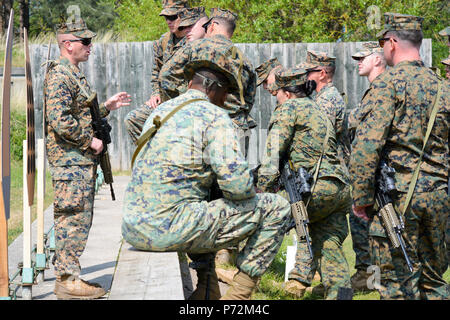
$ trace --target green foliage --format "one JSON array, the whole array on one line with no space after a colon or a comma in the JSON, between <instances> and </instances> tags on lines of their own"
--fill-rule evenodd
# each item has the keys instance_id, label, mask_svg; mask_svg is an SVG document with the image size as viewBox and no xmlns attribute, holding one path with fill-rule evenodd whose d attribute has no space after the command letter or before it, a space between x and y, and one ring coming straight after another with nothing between
<instances>
[{"instance_id":1,"label":"green foliage","mask_svg":"<svg viewBox=\"0 0 450 320\"><path fill-rule=\"evenodd\" d=\"M10 130L11 134L10 139L10 143L11 161L17 161L22 160L23 156L23 140L26 140L26 114L23 112L15 110L12 110L10 120L11 125Z\"/></svg>"},{"instance_id":2,"label":"green foliage","mask_svg":"<svg viewBox=\"0 0 450 320\"><path fill-rule=\"evenodd\" d=\"M30 28L29 32L30 36L36 36L42 32L55 32L55 25L67 21L67 18L74 13L67 12L67 8L72 5L77 5L80 9L80 16L87 24L88 28L95 32L100 32L106 30L112 29L117 15L115 12L115 0L72 0L68 1L52 0L38 0L34 1L30 1Z\"/></svg>"},{"instance_id":3,"label":"green foliage","mask_svg":"<svg viewBox=\"0 0 450 320\"><path fill-rule=\"evenodd\" d=\"M210 8L215 7L227 8L239 14L239 21L232 41L239 43L284 42L324 42L347 41L367 41L376 39L376 34L383 26L383 12L396 12L416 15L424 17L424 37L433 39L433 64L444 69L439 62L449 54L444 37L439 36L438 32L449 25L449 9L447 1L441 0L408 0L399 2L391 0L339 0L335 1L317 0L275 0L271 1L249 0L190 0L190 6L206 6L208 14ZM141 41L158 39L167 29L164 20L158 15L161 8L161 0L123 0L116 10L118 17L115 28L116 31L125 33L127 41ZM372 28L371 20L373 16L370 6L378 6L381 20L377 28Z\"/></svg>"},{"instance_id":4,"label":"green foliage","mask_svg":"<svg viewBox=\"0 0 450 320\"><path fill-rule=\"evenodd\" d=\"M161 35L167 31L167 25L163 17L160 17L159 14L162 9L161 1L157 0L123 0L116 10L118 17L114 26L115 30L122 33L126 40L131 41L147 41L159 39Z\"/></svg>"}]
</instances>

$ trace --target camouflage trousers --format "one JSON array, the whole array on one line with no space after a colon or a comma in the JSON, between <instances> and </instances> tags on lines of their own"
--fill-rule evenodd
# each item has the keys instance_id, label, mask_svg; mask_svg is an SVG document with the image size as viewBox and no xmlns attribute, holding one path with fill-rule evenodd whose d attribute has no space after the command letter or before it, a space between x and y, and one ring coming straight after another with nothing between
<instances>
[{"instance_id":1,"label":"camouflage trousers","mask_svg":"<svg viewBox=\"0 0 450 320\"><path fill-rule=\"evenodd\" d=\"M52 174L54 194L54 200L53 204L54 212L54 225L56 244L55 253L52 262L55 268L55 274L58 278L63 275L68 275L79 276L81 270L79 259L85 248L87 241L90 228L92 224L93 210L93 206L95 194L95 186L96 166L68 166L66 167L57 167L49 168Z\"/></svg>"},{"instance_id":2,"label":"camouflage trousers","mask_svg":"<svg viewBox=\"0 0 450 320\"><path fill-rule=\"evenodd\" d=\"M245 246L238 254L236 264L239 269L250 276L260 276L265 272L272 262L281 245L286 229L291 220L289 203L284 199L276 194L260 193L251 199L240 201L231 201L224 198L209 202L204 201L189 203L167 214L165 219L161 222L160 227L142 226L145 221L140 220L137 226L124 220L122 224L122 234L125 240L139 250L163 252L168 251L185 252L191 254L199 254L217 251L221 249L237 246L241 240L247 239ZM154 225L154 219L150 224Z\"/></svg>"},{"instance_id":3,"label":"camouflage trousers","mask_svg":"<svg viewBox=\"0 0 450 320\"><path fill-rule=\"evenodd\" d=\"M381 221L377 215L373 215L369 224L369 240L374 264L380 268L380 285L378 289L382 299L448 299L450 294L448 285L442 277L447 268L444 245L444 236L450 202L445 189L427 193L415 193L410 204L410 208L406 211L404 219L405 227L403 234L407 253L413 265L412 274L407 267L404 257L400 248L394 249L387 237ZM396 212L402 212L406 197L404 193L394 205Z\"/></svg>"},{"instance_id":4,"label":"camouflage trousers","mask_svg":"<svg viewBox=\"0 0 450 320\"><path fill-rule=\"evenodd\" d=\"M128 133L133 143L136 144L136 143L142 132L145 122L153 111L151 107L145 104L129 112L126 116L124 120L125 126Z\"/></svg>"},{"instance_id":5,"label":"camouflage trousers","mask_svg":"<svg viewBox=\"0 0 450 320\"><path fill-rule=\"evenodd\" d=\"M447 261L447 267L450 266L450 213L447 220L447 224L445 236L446 253Z\"/></svg>"},{"instance_id":6,"label":"camouflage trousers","mask_svg":"<svg viewBox=\"0 0 450 320\"><path fill-rule=\"evenodd\" d=\"M368 230L368 223L364 220L356 216L352 212L349 215L349 221L352 240L353 249L355 253L355 269L360 270L366 271L368 267L372 264L371 261L369 241Z\"/></svg>"},{"instance_id":7,"label":"camouflage trousers","mask_svg":"<svg viewBox=\"0 0 450 320\"><path fill-rule=\"evenodd\" d=\"M312 285L311 284L317 268L322 278L322 282L326 290L326 299L336 299L339 287L351 288L349 268L348 264L342 249L342 245L348 234L348 225L346 215L350 208L350 188L334 178L330 179L326 179L320 178L317 183L314 195L307 208L310 221L309 228L312 244L313 258L312 260L307 249L306 242L300 241L298 243L295 265L289 274L288 278L299 281L308 286Z\"/></svg>"}]
</instances>

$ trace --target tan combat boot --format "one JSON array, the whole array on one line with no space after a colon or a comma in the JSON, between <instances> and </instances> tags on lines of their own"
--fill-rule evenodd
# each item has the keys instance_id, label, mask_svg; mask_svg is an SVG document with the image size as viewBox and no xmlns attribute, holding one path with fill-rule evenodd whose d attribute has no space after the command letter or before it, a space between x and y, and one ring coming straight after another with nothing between
<instances>
[{"instance_id":1,"label":"tan combat boot","mask_svg":"<svg viewBox=\"0 0 450 320\"><path fill-rule=\"evenodd\" d=\"M216 273L218 277L218 280L227 284L231 285L232 282L235 275L237 274L238 270L228 270L220 268L216 268Z\"/></svg>"},{"instance_id":2,"label":"tan combat boot","mask_svg":"<svg viewBox=\"0 0 450 320\"><path fill-rule=\"evenodd\" d=\"M283 286L285 291L298 298L302 298L304 295L307 288L307 286L296 280L290 280L283 284Z\"/></svg>"},{"instance_id":3,"label":"tan combat boot","mask_svg":"<svg viewBox=\"0 0 450 320\"><path fill-rule=\"evenodd\" d=\"M58 276L56 280L54 292L58 299L95 299L105 295L106 291L97 283L90 283L77 277L69 275L65 275L60 278Z\"/></svg>"},{"instance_id":4,"label":"tan combat boot","mask_svg":"<svg viewBox=\"0 0 450 320\"><path fill-rule=\"evenodd\" d=\"M259 277L251 277L243 272L239 271L234 277L231 286L220 300L250 300L251 295L253 290L256 286L259 279Z\"/></svg>"},{"instance_id":5,"label":"tan combat boot","mask_svg":"<svg viewBox=\"0 0 450 320\"><path fill-rule=\"evenodd\" d=\"M367 286L367 281L370 276L368 273L363 270L358 269L356 273L352 276L350 280L351 280L352 289L356 292L357 291L371 291Z\"/></svg>"},{"instance_id":6,"label":"tan combat boot","mask_svg":"<svg viewBox=\"0 0 450 320\"><path fill-rule=\"evenodd\" d=\"M197 276L198 280L196 289L194 291L188 299L189 300L205 300L206 296L207 283L207 279L208 271L206 270L197 270ZM214 269L213 269L210 276L209 287L209 300L219 300L221 297L221 295L217 275Z\"/></svg>"}]
</instances>

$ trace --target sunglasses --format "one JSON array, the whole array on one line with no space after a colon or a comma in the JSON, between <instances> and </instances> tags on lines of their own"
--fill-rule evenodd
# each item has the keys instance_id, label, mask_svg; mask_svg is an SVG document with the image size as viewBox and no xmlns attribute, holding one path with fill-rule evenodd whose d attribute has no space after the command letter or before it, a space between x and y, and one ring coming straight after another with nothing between
<instances>
[{"instance_id":1,"label":"sunglasses","mask_svg":"<svg viewBox=\"0 0 450 320\"><path fill-rule=\"evenodd\" d=\"M329 73L324 69L315 69L313 70L308 70L307 73L319 72L323 71L327 74Z\"/></svg>"},{"instance_id":2,"label":"sunglasses","mask_svg":"<svg viewBox=\"0 0 450 320\"><path fill-rule=\"evenodd\" d=\"M169 15L171 16L166 15L168 16L164 16L166 20L173 21L175 21L178 17L178 15Z\"/></svg>"},{"instance_id":3,"label":"sunglasses","mask_svg":"<svg viewBox=\"0 0 450 320\"><path fill-rule=\"evenodd\" d=\"M381 48L383 48L385 43L387 43L385 42L391 39L395 42L397 42L397 40L393 38L380 38L382 39L378 39L379 44Z\"/></svg>"},{"instance_id":4,"label":"sunglasses","mask_svg":"<svg viewBox=\"0 0 450 320\"><path fill-rule=\"evenodd\" d=\"M87 46L91 44L91 40L93 39L89 38L80 38L82 39L66 40L62 41L65 42L80 42L84 45Z\"/></svg>"}]
</instances>

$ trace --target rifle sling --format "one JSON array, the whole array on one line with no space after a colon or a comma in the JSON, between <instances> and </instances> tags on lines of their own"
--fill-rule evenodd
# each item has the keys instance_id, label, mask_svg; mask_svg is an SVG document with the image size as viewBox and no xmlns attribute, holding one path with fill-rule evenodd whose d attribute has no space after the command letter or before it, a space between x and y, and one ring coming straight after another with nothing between
<instances>
[{"instance_id":1,"label":"rifle sling","mask_svg":"<svg viewBox=\"0 0 450 320\"><path fill-rule=\"evenodd\" d=\"M403 208L402 215L404 216L408 208L413 195L419 174L422 160L425 148L430 135L434 125L438 109L438 102L442 94L442 89L443 81L439 80L437 96L434 102L432 111L428 122L427 131L423 142L423 146L419 156L419 160L414 172L413 177L410 183L407 194L405 203Z\"/></svg>"},{"instance_id":2,"label":"rifle sling","mask_svg":"<svg viewBox=\"0 0 450 320\"><path fill-rule=\"evenodd\" d=\"M308 199L307 204L306 202L306 207L308 207L308 206L313 194L318 178L318 176L322 160L325 153L326 147L327 147L331 129L330 126L331 122L330 121L326 121L326 126L327 128L326 135L324 139L321 154L317 163L313 179L313 185L311 189L311 195ZM329 120L328 119L328 117L324 114L325 119Z\"/></svg>"},{"instance_id":3,"label":"rifle sling","mask_svg":"<svg viewBox=\"0 0 450 320\"><path fill-rule=\"evenodd\" d=\"M140 151L147 142L155 135L159 128L167 122L173 115L184 107L194 102L201 101L208 101L205 99L202 98L198 99L194 99L188 100L181 104L173 110L161 121L158 115L153 120L154 125L150 128L140 136L136 143L138 145L134 153L132 158L132 162L131 166L133 167L136 158Z\"/></svg>"}]
</instances>

